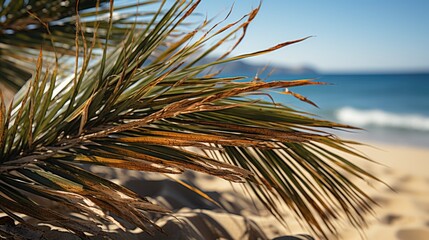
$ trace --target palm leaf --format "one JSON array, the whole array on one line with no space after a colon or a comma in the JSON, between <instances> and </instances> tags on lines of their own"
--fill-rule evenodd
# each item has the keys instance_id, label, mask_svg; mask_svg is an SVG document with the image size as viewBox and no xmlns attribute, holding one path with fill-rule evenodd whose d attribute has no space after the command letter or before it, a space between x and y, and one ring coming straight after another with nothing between
<instances>
[{"instance_id":1,"label":"palm leaf","mask_svg":"<svg viewBox=\"0 0 429 240\"><path fill-rule=\"evenodd\" d=\"M0 191L1 209L16 220L24 221L12 213L17 212L34 217L40 222L61 226L83 236L87 232L96 234L101 231L96 224L119 223L114 218L120 218L151 233L158 228L147 212L169 213L169 211L137 195L129 190L84 170L82 165L100 165L117 168L175 174L190 170L206 173L234 182L245 182L247 186L272 214L285 224L286 220L281 207L284 203L318 235L336 231L335 218L345 218L358 228L365 224L364 214L371 211L371 198L346 177L346 173L364 179L377 179L345 158L336 154L335 150L365 158L349 147L352 142L342 140L329 133L327 129L353 129L352 127L318 119L280 104L272 104L249 96L267 93L271 90L321 84L310 79L263 82L242 81L241 77L222 77L210 72L210 68L237 60L271 52L303 40L289 41L264 50L232 57L225 56L209 63L201 61L219 46L233 40L236 33L240 32L244 35L257 10L251 12L246 18L225 26L212 25L207 21L183 34L175 34L187 28L186 19L191 15L200 1L175 1L164 10L165 4L161 4L148 23L137 25L116 48L107 47L114 24L112 20L106 28L104 51L101 58L91 51L94 47L84 47L87 42L93 46L100 36L87 40L80 37L77 42L83 46L83 63L76 66L75 75L64 77L55 63L49 65L40 51L37 68L30 81L15 97L13 107L1 106ZM61 211L44 207L34 195L62 205ZM205 154L189 151L188 147L200 148ZM69 213L78 212L81 217L63 214L65 208ZM309 102L304 96L291 94L291 96Z\"/></svg>"}]
</instances>

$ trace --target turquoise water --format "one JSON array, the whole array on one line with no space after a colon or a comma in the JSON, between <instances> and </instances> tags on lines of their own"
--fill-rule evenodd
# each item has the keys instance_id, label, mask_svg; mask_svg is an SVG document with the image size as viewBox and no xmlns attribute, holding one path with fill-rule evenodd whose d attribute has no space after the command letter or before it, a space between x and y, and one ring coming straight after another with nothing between
<instances>
[{"instance_id":1,"label":"turquoise water","mask_svg":"<svg viewBox=\"0 0 429 240\"><path fill-rule=\"evenodd\" d=\"M323 75L317 77L317 81L329 82L331 85L299 87L288 89L307 97L318 105L319 109L299 101L288 95L272 93L276 100L284 104L309 112L314 113L321 117L340 122L364 128L365 130L351 135L347 134L347 137L391 143L429 147L429 74L381 74L377 75ZM277 77L271 79L295 79L290 77Z\"/></svg>"}]
</instances>

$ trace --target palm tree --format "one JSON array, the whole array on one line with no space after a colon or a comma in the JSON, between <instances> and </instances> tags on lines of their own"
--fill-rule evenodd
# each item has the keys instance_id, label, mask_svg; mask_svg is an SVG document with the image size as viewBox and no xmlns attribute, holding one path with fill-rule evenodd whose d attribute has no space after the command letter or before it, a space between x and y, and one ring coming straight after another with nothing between
<instances>
[{"instance_id":1,"label":"palm tree","mask_svg":"<svg viewBox=\"0 0 429 240\"><path fill-rule=\"evenodd\" d=\"M150 216L151 212L166 214L171 212L125 188L85 170L85 166L95 165L167 174L179 174L187 170L201 172L234 182L242 182L271 213L283 223L287 220L279 209L284 203L318 235L337 231L334 219L343 217L357 227L365 225L365 213L371 211L372 199L345 176L350 175L365 179L377 179L336 152L338 151L365 158L350 147L353 142L339 139L325 129L354 129L352 127L314 118L310 115L279 104L258 100L251 95L266 94L268 90L323 84L312 80L241 81L247 78L233 76L222 77L213 69L231 62L271 52L303 40L288 41L267 49L237 56L229 57L229 53L240 43L259 8L252 11L244 18L230 24L213 23L207 19L197 25L189 20L200 1L147 1L117 6L107 1L31 1L0 1L0 81L14 90L23 86L9 106L0 101L0 209L12 219L26 225L23 215L35 218L34 229L42 222L65 228L82 237L88 234L101 234L100 224L121 224L115 219L120 219L151 233L159 229ZM228 43L234 40L229 52L208 64L204 59L221 45ZM307 98L288 90L283 92L311 104ZM47 206L46 201L56 203L60 210ZM4 229L0 229L3 235L12 234ZM203 197L209 198L198 190L192 189ZM129 13L139 5L139 12ZM34 55L37 61L31 64ZM201 151L192 151L190 147Z\"/></svg>"}]
</instances>

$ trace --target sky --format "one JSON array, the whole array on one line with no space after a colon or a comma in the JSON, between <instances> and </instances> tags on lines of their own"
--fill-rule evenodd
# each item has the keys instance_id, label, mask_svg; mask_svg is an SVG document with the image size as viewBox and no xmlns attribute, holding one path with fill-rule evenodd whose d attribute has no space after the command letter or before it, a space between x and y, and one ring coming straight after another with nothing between
<instances>
[{"instance_id":1,"label":"sky","mask_svg":"<svg viewBox=\"0 0 429 240\"><path fill-rule=\"evenodd\" d=\"M286 41L308 36L315 36L305 41L267 55L260 56L250 61L295 67L304 66L309 66L323 72L429 72L429 0L423 0L333 0L329 1L315 0L264 0L260 12L249 29L247 37L234 54L239 54L263 49L277 44ZM255 7L259 5L259 1L251 0L205 0L199 7L197 11L211 17L217 14L224 16L234 3L233 13L230 19L237 19Z\"/></svg>"}]
</instances>

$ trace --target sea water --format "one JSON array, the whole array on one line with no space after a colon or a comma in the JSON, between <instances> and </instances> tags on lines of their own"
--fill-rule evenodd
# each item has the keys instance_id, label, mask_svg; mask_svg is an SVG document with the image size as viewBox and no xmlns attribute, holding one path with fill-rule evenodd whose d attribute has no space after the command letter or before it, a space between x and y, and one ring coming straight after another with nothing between
<instances>
[{"instance_id":1,"label":"sea water","mask_svg":"<svg viewBox=\"0 0 429 240\"><path fill-rule=\"evenodd\" d=\"M295 99L291 96L272 92L273 97L282 104L294 107L300 110L316 114L319 118L326 118L330 120L363 128L364 130L352 134L338 133L349 138L353 138L397 144L429 147L429 74L363 74L359 75L322 75L316 77L316 81L329 83L329 85L296 87L289 90L305 96L317 104L319 109ZM278 76L271 79L298 79L303 77Z\"/></svg>"}]
</instances>

